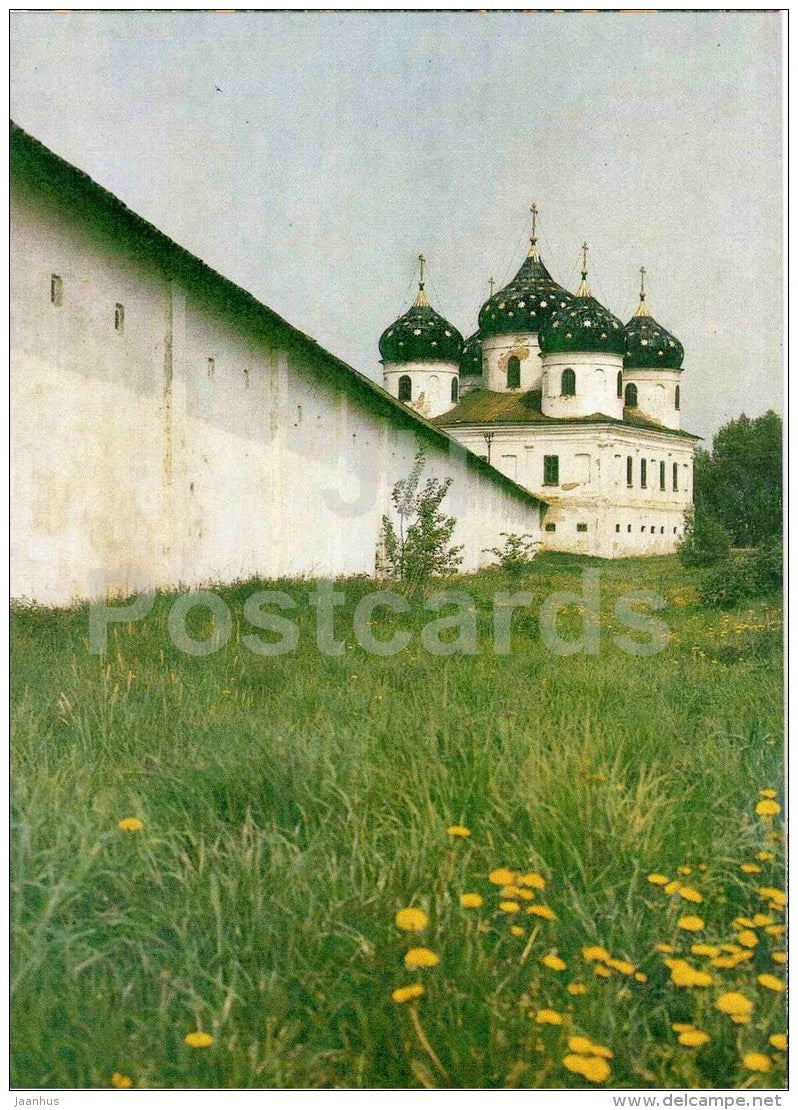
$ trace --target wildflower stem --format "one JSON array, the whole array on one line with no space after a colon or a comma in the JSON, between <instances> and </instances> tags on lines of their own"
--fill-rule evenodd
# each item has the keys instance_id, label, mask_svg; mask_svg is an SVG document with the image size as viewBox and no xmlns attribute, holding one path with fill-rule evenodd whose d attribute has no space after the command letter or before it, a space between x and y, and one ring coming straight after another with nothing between
<instances>
[{"instance_id":1,"label":"wildflower stem","mask_svg":"<svg viewBox=\"0 0 798 1110\"><path fill-rule=\"evenodd\" d=\"M448 1074L435 1053L421 1025L416 1006L411 1004L409 1011L416 1035L419 1043L446 1081L451 1082Z\"/></svg>"}]
</instances>

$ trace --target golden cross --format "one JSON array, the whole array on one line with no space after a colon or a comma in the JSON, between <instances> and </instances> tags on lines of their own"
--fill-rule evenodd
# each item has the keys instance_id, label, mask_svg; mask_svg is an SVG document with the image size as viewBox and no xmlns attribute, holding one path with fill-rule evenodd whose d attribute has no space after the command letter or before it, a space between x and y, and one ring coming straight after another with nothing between
<instances>
[{"instance_id":1,"label":"golden cross","mask_svg":"<svg viewBox=\"0 0 798 1110\"><path fill-rule=\"evenodd\" d=\"M582 268L583 276L586 276L587 272L587 256L588 248L586 240L582 245Z\"/></svg>"},{"instance_id":2,"label":"golden cross","mask_svg":"<svg viewBox=\"0 0 798 1110\"><path fill-rule=\"evenodd\" d=\"M493 277L489 278L490 297L492 297L494 293L495 282Z\"/></svg>"},{"instance_id":3,"label":"golden cross","mask_svg":"<svg viewBox=\"0 0 798 1110\"><path fill-rule=\"evenodd\" d=\"M641 301L645 299L645 278L646 272L645 268L641 266L640 269L641 278L640 297Z\"/></svg>"},{"instance_id":4,"label":"golden cross","mask_svg":"<svg viewBox=\"0 0 798 1110\"><path fill-rule=\"evenodd\" d=\"M423 289L424 283L424 273L425 257L422 252L418 257L419 258L420 270L419 287Z\"/></svg>"},{"instance_id":5,"label":"golden cross","mask_svg":"<svg viewBox=\"0 0 798 1110\"><path fill-rule=\"evenodd\" d=\"M537 205L533 202L530 208L530 210L532 217L532 239L534 240L536 237L536 221L538 213Z\"/></svg>"}]
</instances>

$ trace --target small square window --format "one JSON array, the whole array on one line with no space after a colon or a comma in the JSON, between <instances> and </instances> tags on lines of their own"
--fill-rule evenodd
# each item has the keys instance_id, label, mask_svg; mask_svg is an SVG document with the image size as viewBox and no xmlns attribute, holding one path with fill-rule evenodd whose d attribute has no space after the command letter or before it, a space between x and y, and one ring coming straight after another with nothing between
<instances>
[{"instance_id":1,"label":"small square window","mask_svg":"<svg viewBox=\"0 0 798 1110\"><path fill-rule=\"evenodd\" d=\"M50 295L51 303L55 306L60 307L63 302L63 285L62 278L56 274L51 274L51 280Z\"/></svg>"},{"instance_id":2,"label":"small square window","mask_svg":"<svg viewBox=\"0 0 798 1110\"><path fill-rule=\"evenodd\" d=\"M583 533L588 531L588 527L587 523L581 522L576 524L576 528L577 532L581 532Z\"/></svg>"},{"instance_id":3,"label":"small square window","mask_svg":"<svg viewBox=\"0 0 798 1110\"><path fill-rule=\"evenodd\" d=\"M656 530L655 526L651 526L650 529L651 534L655 534Z\"/></svg>"},{"instance_id":4,"label":"small square window","mask_svg":"<svg viewBox=\"0 0 798 1110\"><path fill-rule=\"evenodd\" d=\"M545 524L545 532L556 532L556 524L551 522Z\"/></svg>"},{"instance_id":5,"label":"small square window","mask_svg":"<svg viewBox=\"0 0 798 1110\"><path fill-rule=\"evenodd\" d=\"M615 528L615 532L618 533L620 532L620 524L618 523L616 523Z\"/></svg>"},{"instance_id":6,"label":"small square window","mask_svg":"<svg viewBox=\"0 0 798 1110\"><path fill-rule=\"evenodd\" d=\"M644 533L646 530L646 526L644 525L642 526L641 527L641 533Z\"/></svg>"},{"instance_id":7,"label":"small square window","mask_svg":"<svg viewBox=\"0 0 798 1110\"><path fill-rule=\"evenodd\" d=\"M627 528L627 532L630 533L631 533L632 529L632 525L628 523Z\"/></svg>"},{"instance_id":8,"label":"small square window","mask_svg":"<svg viewBox=\"0 0 798 1110\"><path fill-rule=\"evenodd\" d=\"M116 303L115 308L114 326L116 331L120 333L124 331L125 313L124 306L120 303Z\"/></svg>"}]
</instances>

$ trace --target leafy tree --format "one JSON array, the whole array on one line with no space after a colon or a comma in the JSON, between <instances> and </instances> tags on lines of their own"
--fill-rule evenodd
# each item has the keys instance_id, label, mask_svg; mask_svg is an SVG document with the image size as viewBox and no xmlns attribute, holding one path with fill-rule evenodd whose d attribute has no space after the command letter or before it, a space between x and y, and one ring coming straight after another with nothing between
<instances>
[{"instance_id":1,"label":"leafy tree","mask_svg":"<svg viewBox=\"0 0 798 1110\"><path fill-rule=\"evenodd\" d=\"M696 524L712 517L726 529L735 547L754 547L771 537L780 536L782 524L782 420L775 412L769 411L763 415L752 419L743 415L725 425L714 438L711 453L700 449L696 452L694 468L694 495Z\"/></svg>"},{"instance_id":2,"label":"leafy tree","mask_svg":"<svg viewBox=\"0 0 798 1110\"><path fill-rule=\"evenodd\" d=\"M731 545L730 537L724 526L710 513L705 510L700 513L696 512L688 516L684 536L679 546L678 555L683 565L689 567L705 567L717 564L728 558Z\"/></svg>"},{"instance_id":3,"label":"leafy tree","mask_svg":"<svg viewBox=\"0 0 798 1110\"><path fill-rule=\"evenodd\" d=\"M423 448L417 452L413 468L407 478L397 481L390 496L397 515L397 525L385 514L382 519L377 559L377 571L406 584L412 593L421 592L430 578L455 573L461 565L463 545L450 545L457 519L447 515L440 509L452 483L452 479L429 478L422 484L422 474L427 460Z\"/></svg>"}]
</instances>

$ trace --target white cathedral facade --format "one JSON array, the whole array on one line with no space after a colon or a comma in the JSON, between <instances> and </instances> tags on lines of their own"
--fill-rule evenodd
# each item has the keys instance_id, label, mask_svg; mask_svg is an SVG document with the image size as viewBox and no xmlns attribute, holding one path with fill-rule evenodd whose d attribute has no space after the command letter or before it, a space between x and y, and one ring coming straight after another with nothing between
<instances>
[{"instance_id":1,"label":"white cathedral facade","mask_svg":"<svg viewBox=\"0 0 798 1110\"><path fill-rule=\"evenodd\" d=\"M484 460L546 502L542 536L544 548L608 557L672 553L683 535L686 512L692 504L692 463L696 436L680 429L680 404L683 346L649 314L641 281L639 307L626 325L595 299L588 284L587 247L583 246L582 283L574 295L555 282L541 259L535 234L533 205L533 232L527 257L513 280L489 298L480 310L478 330L464 341L459 331L430 306L424 288L423 261L418 295L410 310L383 332L379 344L386 390L443 429Z\"/></svg>"}]
</instances>

